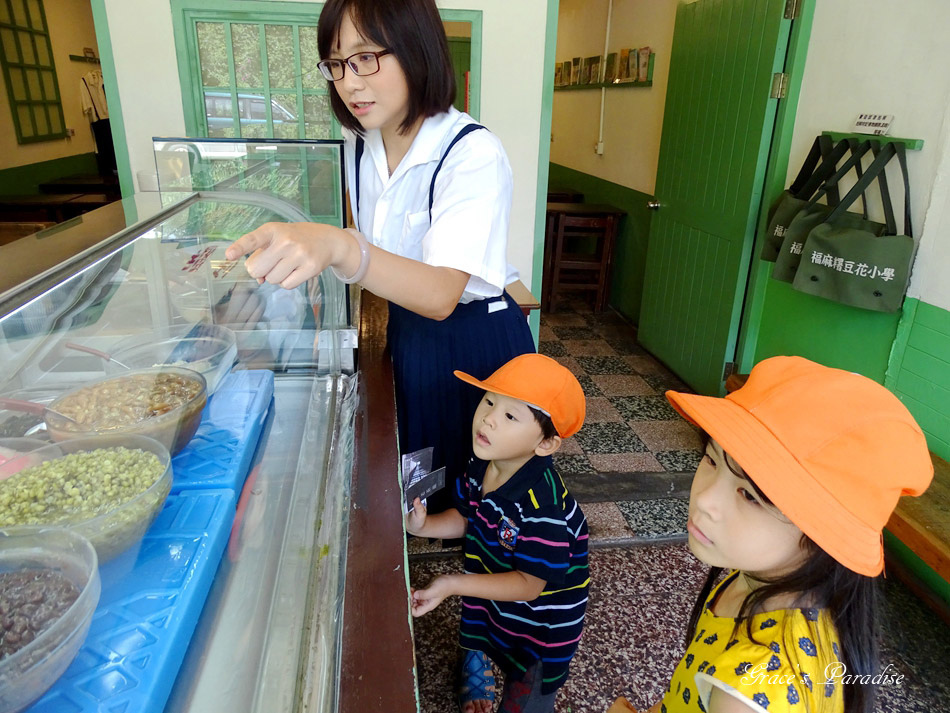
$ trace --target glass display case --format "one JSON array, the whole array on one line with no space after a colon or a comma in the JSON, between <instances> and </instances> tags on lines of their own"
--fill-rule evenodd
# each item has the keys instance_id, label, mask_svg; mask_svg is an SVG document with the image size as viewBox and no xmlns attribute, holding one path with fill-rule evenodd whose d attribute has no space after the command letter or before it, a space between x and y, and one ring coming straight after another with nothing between
<instances>
[{"instance_id":1,"label":"glass display case","mask_svg":"<svg viewBox=\"0 0 950 713\"><path fill-rule=\"evenodd\" d=\"M229 242L269 221L319 221L344 226L341 141L243 144L226 157L198 142L181 141L157 148L162 192L139 194L0 248L0 398L0 527L20 525L4 493L35 465L23 458L35 448L66 452L79 432L133 444L143 436L161 444L171 459L172 478L154 510L134 515L147 531L98 549L102 591L87 637L71 666L29 710L242 711L335 711L338 705L351 472L354 467L354 418L360 401L356 368L356 312L343 285L328 271L293 291L258 283L223 253ZM156 407L155 383L171 374L195 387L180 405L164 392ZM150 412L126 404L137 378L146 380ZM96 420L108 407L126 414L116 421ZM68 483L64 487L78 502L88 496ZM57 522L72 530L78 520L66 518ZM156 425L169 415L172 427Z\"/></svg>"}]
</instances>

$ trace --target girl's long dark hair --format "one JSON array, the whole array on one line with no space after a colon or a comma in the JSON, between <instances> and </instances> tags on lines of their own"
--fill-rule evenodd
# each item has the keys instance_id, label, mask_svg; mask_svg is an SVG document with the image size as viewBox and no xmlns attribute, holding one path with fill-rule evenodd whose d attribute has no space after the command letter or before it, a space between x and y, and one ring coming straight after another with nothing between
<instances>
[{"instance_id":1,"label":"girl's long dark hair","mask_svg":"<svg viewBox=\"0 0 950 713\"><path fill-rule=\"evenodd\" d=\"M796 595L801 607L828 610L839 639L839 659L845 666L849 677L873 676L879 672L878 611L878 578L858 574L838 562L803 534L801 544L807 559L796 569L783 576L768 580L748 594L741 604L734 634L744 621L748 638L755 643L752 627L752 617L763 611L768 600L781 595ZM848 683L843 687L845 713L872 713L876 690L872 684ZM722 568L712 567L692 610L688 624L686 642L687 648L695 635L696 625L714 585L723 572ZM747 479L763 502L773 505L747 474L738 472L729 464L736 474Z\"/></svg>"}]
</instances>

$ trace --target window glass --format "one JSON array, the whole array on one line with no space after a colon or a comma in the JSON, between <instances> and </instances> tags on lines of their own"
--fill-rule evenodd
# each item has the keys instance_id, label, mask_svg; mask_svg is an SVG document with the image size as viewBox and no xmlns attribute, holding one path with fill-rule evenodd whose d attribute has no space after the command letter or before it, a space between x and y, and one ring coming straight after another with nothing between
<instances>
[{"instance_id":1,"label":"window glass","mask_svg":"<svg viewBox=\"0 0 950 713\"><path fill-rule=\"evenodd\" d=\"M267 60L268 58L268 69L271 89L294 89L296 85L296 76L299 74L294 51L294 34L292 26L284 25L269 25L265 25Z\"/></svg>"},{"instance_id":2,"label":"window glass","mask_svg":"<svg viewBox=\"0 0 950 713\"><path fill-rule=\"evenodd\" d=\"M226 41L226 26L222 23L199 22L196 26L202 85L210 87L225 87L229 85L229 74Z\"/></svg>"},{"instance_id":3,"label":"window glass","mask_svg":"<svg viewBox=\"0 0 950 713\"><path fill-rule=\"evenodd\" d=\"M237 87L255 88L264 86L259 33L259 25L253 24L231 24L235 76Z\"/></svg>"},{"instance_id":4,"label":"window glass","mask_svg":"<svg viewBox=\"0 0 950 713\"><path fill-rule=\"evenodd\" d=\"M315 67L318 60L316 26L312 24L275 23L272 16L258 20L242 12L239 21L222 20L219 12L214 19L201 16L195 9L194 37L187 46L192 54L197 50L197 62L206 106L201 115L209 138L226 135L245 138L329 138L339 135L327 99L328 85ZM232 91L240 96L238 108L238 126L234 126L229 95ZM227 90L226 106L219 107L211 89ZM228 56L228 33L230 33L232 54Z\"/></svg>"}]
</instances>

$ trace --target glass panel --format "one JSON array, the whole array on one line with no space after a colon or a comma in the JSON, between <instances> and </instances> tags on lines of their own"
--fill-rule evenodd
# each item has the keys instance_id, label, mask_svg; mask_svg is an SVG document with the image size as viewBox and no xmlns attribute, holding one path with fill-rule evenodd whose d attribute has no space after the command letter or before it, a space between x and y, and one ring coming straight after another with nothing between
<instances>
[{"instance_id":1,"label":"glass panel","mask_svg":"<svg viewBox=\"0 0 950 713\"><path fill-rule=\"evenodd\" d=\"M46 99L50 100L54 100L57 98L56 93L56 85L53 72L49 71L42 71L41 75Z\"/></svg>"},{"instance_id":2,"label":"glass panel","mask_svg":"<svg viewBox=\"0 0 950 713\"><path fill-rule=\"evenodd\" d=\"M43 19L39 0L29 0L28 4L31 20L31 26L35 29L42 31L44 28L43 23Z\"/></svg>"},{"instance_id":3,"label":"glass panel","mask_svg":"<svg viewBox=\"0 0 950 713\"><path fill-rule=\"evenodd\" d=\"M15 101L24 101L27 99L26 95L24 74L24 70L11 67L9 75L14 98Z\"/></svg>"},{"instance_id":4,"label":"glass panel","mask_svg":"<svg viewBox=\"0 0 950 713\"><path fill-rule=\"evenodd\" d=\"M28 26L26 12L23 0L10 0L13 8L14 24L21 26Z\"/></svg>"},{"instance_id":5,"label":"glass panel","mask_svg":"<svg viewBox=\"0 0 950 713\"><path fill-rule=\"evenodd\" d=\"M24 64L36 64L36 55L34 50L32 33L24 31L20 31L18 34Z\"/></svg>"},{"instance_id":6,"label":"glass panel","mask_svg":"<svg viewBox=\"0 0 950 713\"><path fill-rule=\"evenodd\" d=\"M19 105L17 108L17 113L20 125L20 129L21 135L25 138L30 138L35 134L30 116L30 110L28 105Z\"/></svg>"},{"instance_id":7,"label":"glass panel","mask_svg":"<svg viewBox=\"0 0 950 713\"><path fill-rule=\"evenodd\" d=\"M17 47L15 36L13 31L8 29L0 29L0 42L2 42L5 58L7 62L18 63L20 59Z\"/></svg>"},{"instance_id":8,"label":"glass panel","mask_svg":"<svg viewBox=\"0 0 950 713\"><path fill-rule=\"evenodd\" d=\"M202 80L203 85L211 87L227 87L230 83L226 43L225 28L222 23L214 23L198 22L197 29L199 61Z\"/></svg>"},{"instance_id":9,"label":"glass panel","mask_svg":"<svg viewBox=\"0 0 950 713\"><path fill-rule=\"evenodd\" d=\"M45 105L34 105L32 111L35 124L37 128L37 135L46 135L50 133L48 120Z\"/></svg>"},{"instance_id":10,"label":"glass panel","mask_svg":"<svg viewBox=\"0 0 950 713\"><path fill-rule=\"evenodd\" d=\"M0 3L0 22L5 23L9 23L11 18L8 7L5 0L1 0Z\"/></svg>"},{"instance_id":11,"label":"glass panel","mask_svg":"<svg viewBox=\"0 0 950 713\"><path fill-rule=\"evenodd\" d=\"M63 130L63 125L61 115L61 106L49 106L50 130L50 134L60 134Z\"/></svg>"},{"instance_id":12,"label":"glass panel","mask_svg":"<svg viewBox=\"0 0 950 713\"><path fill-rule=\"evenodd\" d=\"M271 89L294 89L296 85L295 77L297 70L293 45L293 27L285 25L266 25L265 28L269 81Z\"/></svg>"},{"instance_id":13,"label":"glass panel","mask_svg":"<svg viewBox=\"0 0 950 713\"><path fill-rule=\"evenodd\" d=\"M326 87L326 83L316 66L319 59L317 40L317 27L299 27L299 33L300 53L301 57L300 61L302 76L302 85L304 89L321 89Z\"/></svg>"},{"instance_id":14,"label":"glass panel","mask_svg":"<svg viewBox=\"0 0 950 713\"><path fill-rule=\"evenodd\" d=\"M298 138L298 123L296 107L296 94L272 94L271 107L273 122L273 132L274 138Z\"/></svg>"},{"instance_id":15,"label":"glass panel","mask_svg":"<svg viewBox=\"0 0 950 713\"><path fill-rule=\"evenodd\" d=\"M304 96L305 136L309 139L326 139L331 137L332 130L331 112L328 95Z\"/></svg>"},{"instance_id":16,"label":"glass panel","mask_svg":"<svg viewBox=\"0 0 950 713\"><path fill-rule=\"evenodd\" d=\"M246 120L242 118L241 123L241 138L245 139L264 138L270 138L266 119L262 121Z\"/></svg>"},{"instance_id":17,"label":"glass panel","mask_svg":"<svg viewBox=\"0 0 950 713\"><path fill-rule=\"evenodd\" d=\"M233 104L231 94L227 92L205 92L205 112L209 137L234 137Z\"/></svg>"},{"instance_id":18,"label":"glass panel","mask_svg":"<svg viewBox=\"0 0 950 713\"><path fill-rule=\"evenodd\" d=\"M41 88L39 76L39 72L35 70L26 70L27 82L30 97L33 101L41 98Z\"/></svg>"},{"instance_id":19,"label":"glass panel","mask_svg":"<svg viewBox=\"0 0 950 713\"><path fill-rule=\"evenodd\" d=\"M35 44L37 55L37 64L46 67L52 66L49 50L49 39L45 37L37 37Z\"/></svg>"},{"instance_id":20,"label":"glass panel","mask_svg":"<svg viewBox=\"0 0 950 713\"><path fill-rule=\"evenodd\" d=\"M255 88L264 86L259 37L259 25L253 24L231 24L235 74L235 80L238 87Z\"/></svg>"}]
</instances>

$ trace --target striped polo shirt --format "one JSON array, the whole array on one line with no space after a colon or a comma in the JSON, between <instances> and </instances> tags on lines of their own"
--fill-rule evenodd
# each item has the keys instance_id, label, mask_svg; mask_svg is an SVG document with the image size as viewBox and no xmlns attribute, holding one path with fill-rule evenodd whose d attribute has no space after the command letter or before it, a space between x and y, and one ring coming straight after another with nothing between
<instances>
[{"instance_id":1,"label":"striped polo shirt","mask_svg":"<svg viewBox=\"0 0 950 713\"><path fill-rule=\"evenodd\" d=\"M472 457L465 475L455 482L455 506L468 521L464 549L466 573L504 573L515 569L547 581L541 595L533 601L505 602L462 596L461 647L486 652L511 679L516 680L538 661L542 661L542 693L551 693L563 684L581 636L588 597L589 578L588 557L588 526L584 515L553 466L551 457L535 456L499 488L482 497L481 489L488 462Z\"/></svg>"}]
</instances>

